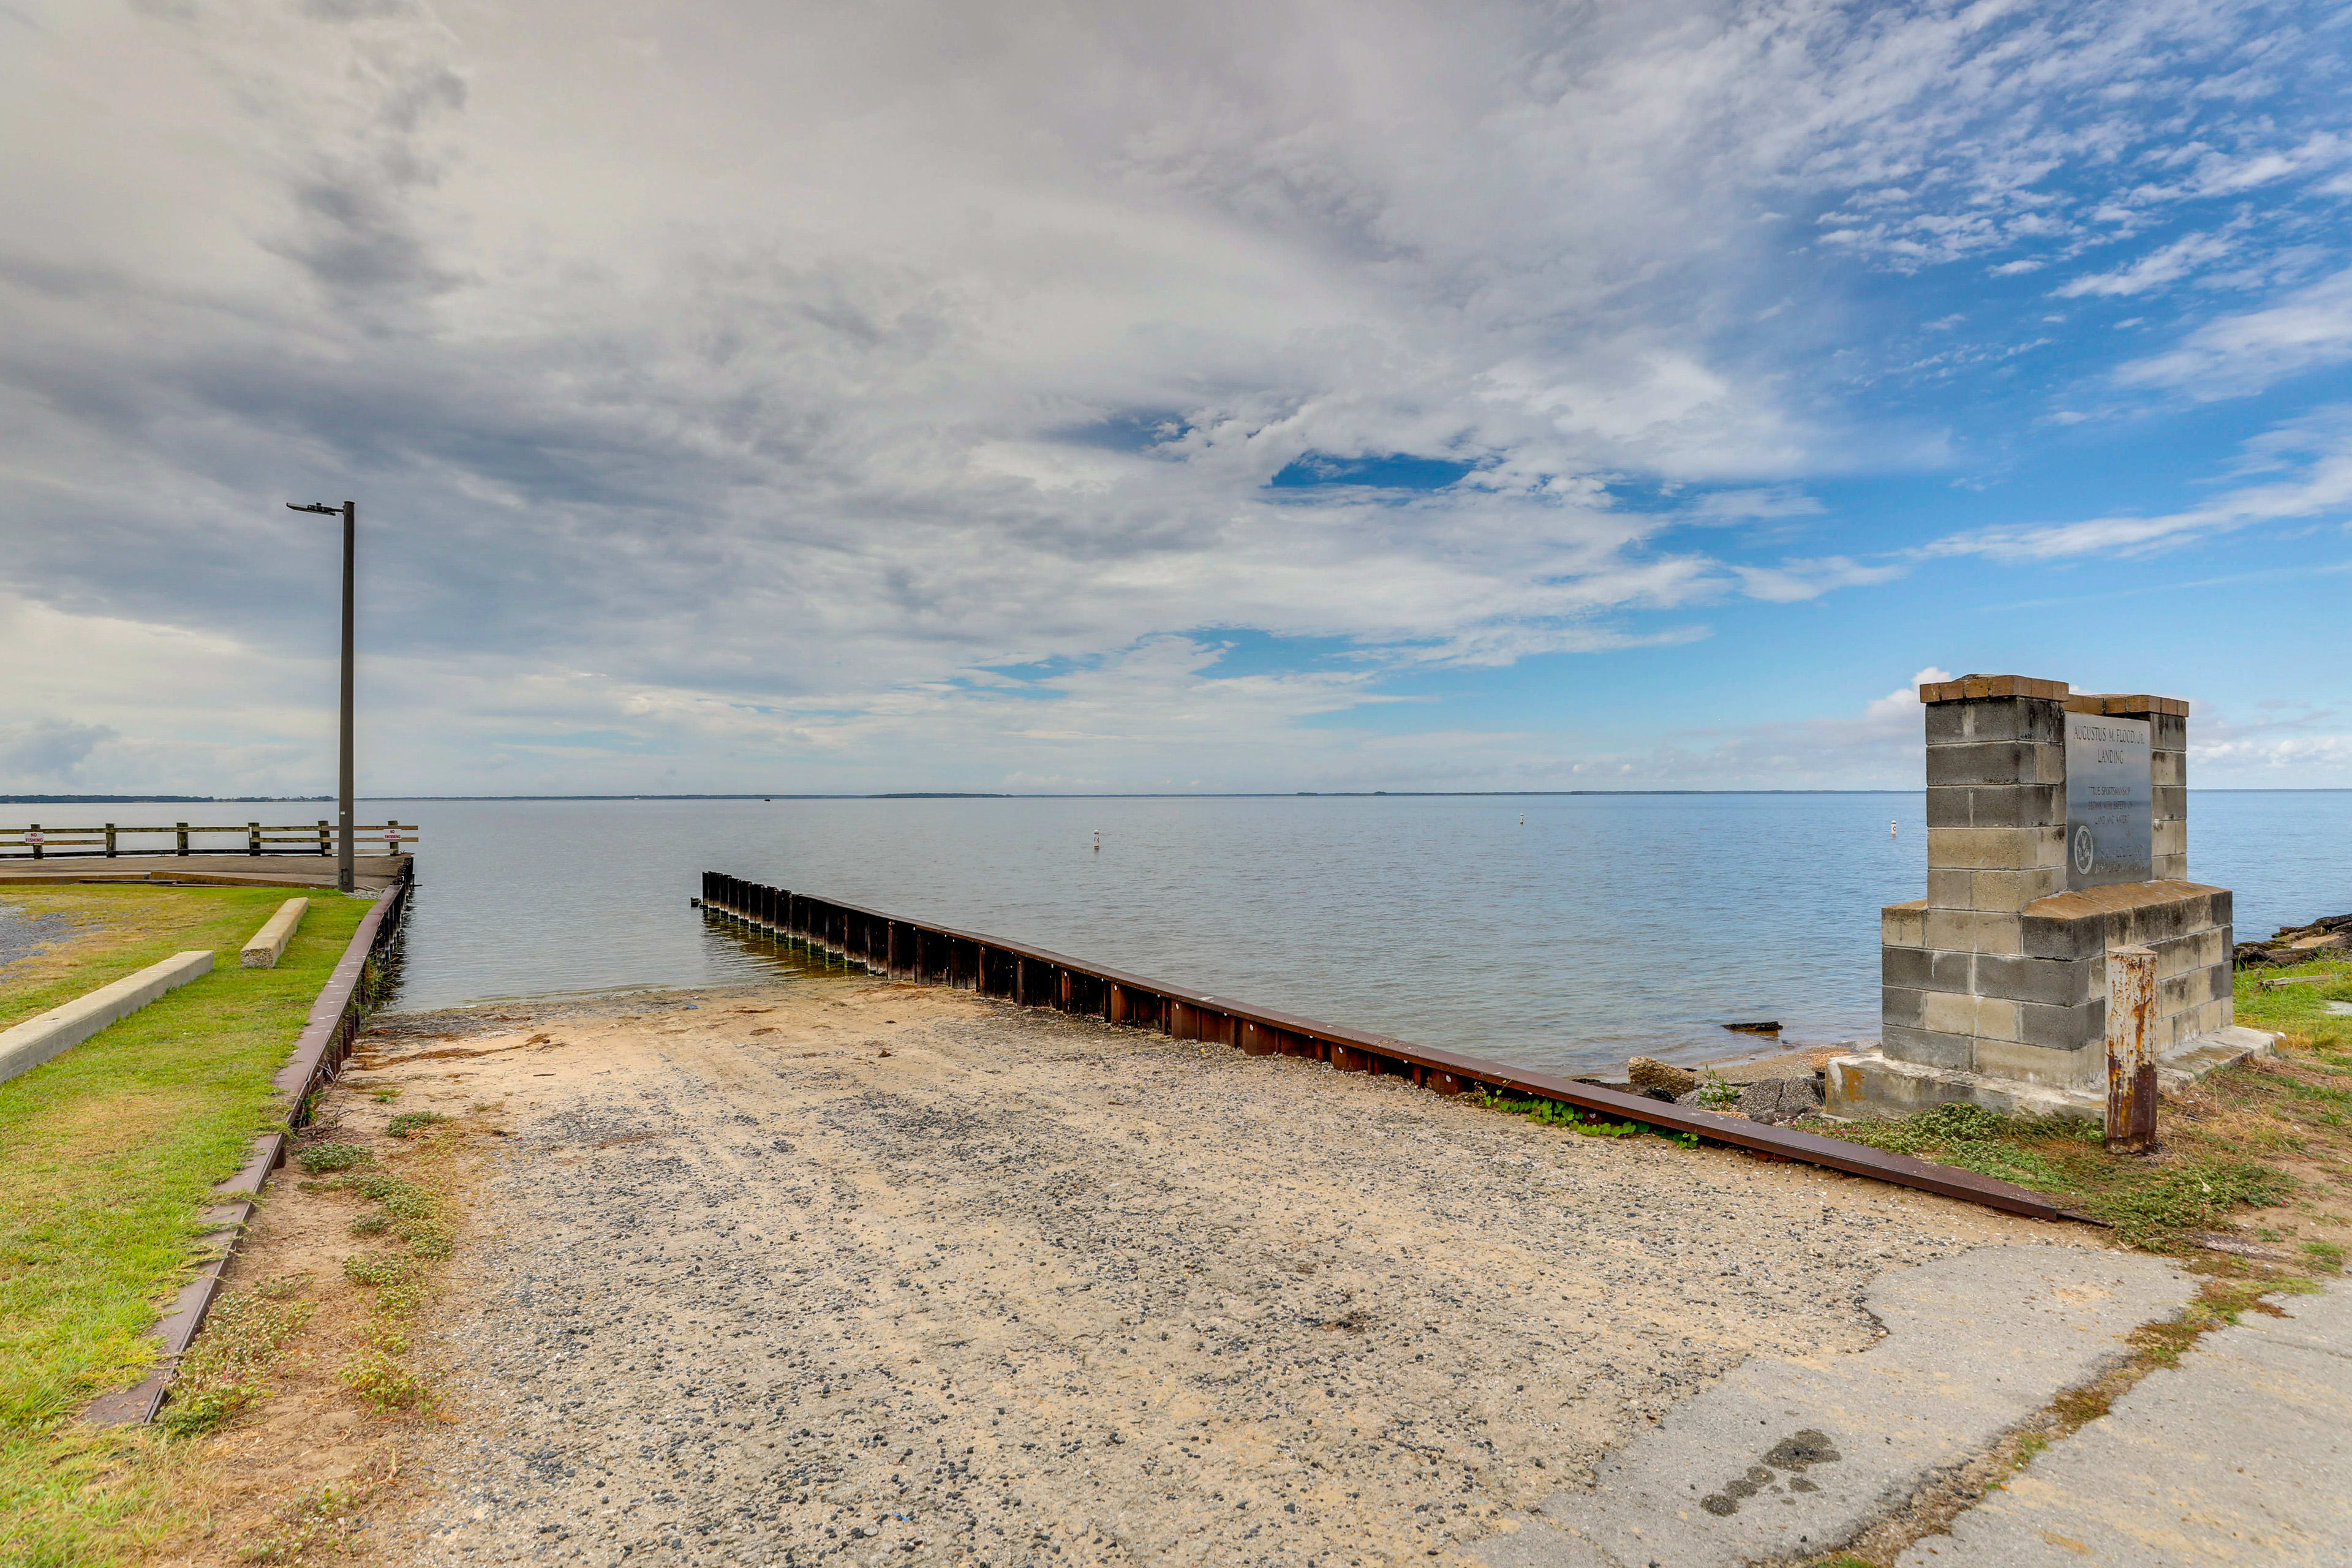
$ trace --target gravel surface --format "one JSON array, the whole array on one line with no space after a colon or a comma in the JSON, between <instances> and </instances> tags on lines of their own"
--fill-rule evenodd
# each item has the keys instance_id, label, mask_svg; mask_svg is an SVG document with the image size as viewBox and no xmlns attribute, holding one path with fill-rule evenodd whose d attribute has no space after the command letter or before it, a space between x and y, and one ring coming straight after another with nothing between
<instances>
[{"instance_id":1,"label":"gravel surface","mask_svg":"<svg viewBox=\"0 0 2352 1568\"><path fill-rule=\"evenodd\" d=\"M73 921L60 913L35 914L0 903L0 972L69 938L75 929Z\"/></svg>"},{"instance_id":2,"label":"gravel surface","mask_svg":"<svg viewBox=\"0 0 2352 1568\"><path fill-rule=\"evenodd\" d=\"M1456 1549L1574 1480L1675 1404L1758 1352L1798 1359L1866 1347L1877 1332L1857 1299L1881 1270L1997 1241L2068 1242L2077 1234L1834 1173L1643 1138L1588 1137L1290 1058L1258 1058L948 992L857 978L387 1021L345 1090L403 1083L402 1108L488 1105L507 1137L474 1191L456 1286L434 1339L453 1421L428 1442L386 1554L410 1562L1384 1563L1468 1561Z\"/></svg>"}]
</instances>

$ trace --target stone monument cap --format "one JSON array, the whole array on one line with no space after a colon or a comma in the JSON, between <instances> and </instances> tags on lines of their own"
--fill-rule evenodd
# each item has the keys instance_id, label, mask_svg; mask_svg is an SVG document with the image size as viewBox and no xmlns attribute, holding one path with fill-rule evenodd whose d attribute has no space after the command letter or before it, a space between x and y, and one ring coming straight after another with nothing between
<instances>
[{"instance_id":1,"label":"stone monument cap","mask_svg":"<svg viewBox=\"0 0 2352 1568\"><path fill-rule=\"evenodd\" d=\"M2031 698L2063 701L2070 695L2068 683L2005 674L1969 674L1952 680L1922 684L1919 689L1920 700L1925 704L1997 698Z\"/></svg>"},{"instance_id":2,"label":"stone monument cap","mask_svg":"<svg viewBox=\"0 0 2352 1568\"><path fill-rule=\"evenodd\" d=\"M2122 717L2189 716L2189 705L2186 700L2141 694L2074 693L2064 700L2067 710L2079 713Z\"/></svg>"}]
</instances>

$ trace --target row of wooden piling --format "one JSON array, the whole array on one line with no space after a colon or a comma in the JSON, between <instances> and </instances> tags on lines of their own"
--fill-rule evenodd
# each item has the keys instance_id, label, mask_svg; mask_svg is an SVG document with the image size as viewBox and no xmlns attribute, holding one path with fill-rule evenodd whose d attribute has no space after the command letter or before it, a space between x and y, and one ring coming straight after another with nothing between
<instances>
[{"instance_id":1,"label":"row of wooden piling","mask_svg":"<svg viewBox=\"0 0 2352 1568\"><path fill-rule=\"evenodd\" d=\"M920 921L707 871L698 902L709 913L838 957L894 979L970 990L1023 1005L1050 1008L1261 1056L1282 1054L1325 1062L1341 1071L1398 1076L1443 1095L1475 1089L1549 1100L1606 1117L1741 1148L1764 1158L1796 1161L1924 1190L2043 1220L2081 1219L2043 1193L1862 1144L1709 1112L1560 1076L1528 1070L1177 987L1020 942Z\"/></svg>"},{"instance_id":2,"label":"row of wooden piling","mask_svg":"<svg viewBox=\"0 0 2352 1568\"><path fill-rule=\"evenodd\" d=\"M706 909L845 959L892 978L974 991L1021 1005L1050 1008L1166 1033L1173 1038L1234 1047L1252 1055L1289 1055L1324 1061L1343 1071L1394 1074L1441 1093L1460 1094L1484 1079L1468 1061L1396 1040L1181 989L1028 945L906 920L851 905L706 871L701 901Z\"/></svg>"}]
</instances>

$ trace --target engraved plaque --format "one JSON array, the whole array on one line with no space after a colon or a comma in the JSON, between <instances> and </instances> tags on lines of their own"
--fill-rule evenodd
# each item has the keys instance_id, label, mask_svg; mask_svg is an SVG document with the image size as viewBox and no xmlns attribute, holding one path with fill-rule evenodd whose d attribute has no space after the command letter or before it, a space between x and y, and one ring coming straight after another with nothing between
<instances>
[{"instance_id":1,"label":"engraved plaque","mask_svg":"<svg viewBox=\"0 0 2352 1568\"><path fill-rule=\"evenodd\" d=\"M2151 726L2149 721L2069 712L2065 715L2067 781L2067 869L2069 889L2148 880L2152 874Z\"/></svg>"}]
</instances>

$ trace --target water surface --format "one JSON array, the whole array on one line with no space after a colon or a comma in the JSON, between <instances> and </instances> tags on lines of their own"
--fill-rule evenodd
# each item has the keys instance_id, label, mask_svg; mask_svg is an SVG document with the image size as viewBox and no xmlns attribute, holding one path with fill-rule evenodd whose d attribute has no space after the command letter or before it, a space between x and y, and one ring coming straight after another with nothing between
<instances>
[{"instance_id":1,"label":"water surface","mask_svg":"<svg viewBox=\"0 0 2352 1568\"><path fill-rule=\"evenodd\" d=\"M688 907L705 868L1034 943L1178 984L1525 1065L1589 1070L1641 1052L1690 1062L1750 1049L1724 1022L1777 1018L1793 1044L1876 1037L1879 906L1924 893L1923 795L1916 793L1535 796L501 802L368 802L361 816L424 825L400 1006L419 1009L557 992L722 983L773 972L774 960ZM2352 792L2197 792L2191 795L2190 875L2236 889L2241 936L2352 908ZM140 807L79 807L127 823Z\"/></svg>"}]
</instances>

